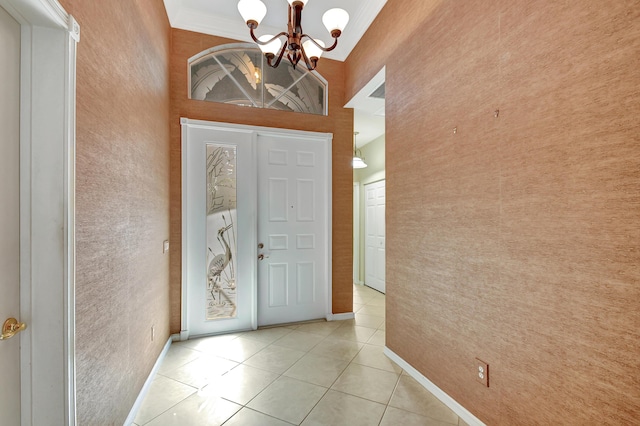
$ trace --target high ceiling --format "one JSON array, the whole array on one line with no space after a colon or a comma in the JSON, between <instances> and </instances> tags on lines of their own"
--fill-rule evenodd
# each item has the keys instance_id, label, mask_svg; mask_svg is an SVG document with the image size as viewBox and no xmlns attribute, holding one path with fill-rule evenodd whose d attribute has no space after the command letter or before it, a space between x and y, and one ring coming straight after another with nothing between
<instances>
[{"instance_id":1,"label":"high ceiling","mask_svg":"<svg viewBox=\"0 0 640 426\"><path fill-rule=\"evenodd\" d=\"M172 27L239 40L250 42L249 31L237 9L238 0L163 0ZM334 51L325 53L323 57L344 61L368 28L386 2L386 0L309 0L304 8L302 18L303 30L312 37L321 39L329 46L333 40L322 23L322 16L326 10L337 7L345 9L350 14L350 20L339 40L338 46ZM384 117L375 117L367 111L366 99L364 99L365 104L356 104L348 105L356 110L355 127L362 134L358 136L358 146L363 145L384 133ZM256 31L256 35L276 34L287 29L287 0L262 0L267 7L267 14ZM382 131L380 131L380 120L382 120ZM377 120L378 124L372 124Z\"/></svg>"}]
</instances>

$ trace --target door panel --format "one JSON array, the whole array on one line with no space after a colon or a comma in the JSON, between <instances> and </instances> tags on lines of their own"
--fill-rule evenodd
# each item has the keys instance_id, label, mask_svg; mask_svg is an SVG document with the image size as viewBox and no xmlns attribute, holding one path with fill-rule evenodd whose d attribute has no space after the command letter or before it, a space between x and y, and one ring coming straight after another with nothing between
<instances>
[{"instance_id":1,"label":"door panel","mask_svg":"<svg viewBox=\"0 0 640 426\"><path fill-rule=\"evenodd\" d=\"M19 139L20 25L0 6L0 83L0 268L0 326L10 317L20 320L20 306L19 302L20 292L20 249L19 182L20 144ZM20 379L20 334L7 340L0 340L0 358L2 362L0 394L0 424L10 426L19 425L21 404L20 397L21 390Z\"/></svg>"},{"instance_id":2,"label":"door panel","mask_svg":"<svg viewBox=\"0 0 640 426\"><path fill-rule=\"evenodd\" d=\"M261 134L258 138L258 240L265 245L260 252L263 256L258 265L258 324L265 325L324 318L328 312L328 220L328 148L329 140L325 138L290 137Z\"/></svg>"},{"instance_id":3,"label":"door panel","mask_svg":"<svg viewBox=\"0 0 640 426\"><path fill-rule=\"evenodd\" d=\"M381 292L385 293L385 243L385 181L381 181L369 185L365 185L365 207L366 211L365 220L365 284Z\"/></svg>"},{"instance_id":4,"label":"door panel","mask_svg":"<svg viewBox=\"0 0 640 426\"><path fill-rule=\"evenodd\" d=\"M183 125L183 233L183 281L187 288L187 330L191 336L212 334L251 329L255 327L255 211L255 165L252 136L245 132L230 132L204 127Z\"/></svg>"}]
</instances>

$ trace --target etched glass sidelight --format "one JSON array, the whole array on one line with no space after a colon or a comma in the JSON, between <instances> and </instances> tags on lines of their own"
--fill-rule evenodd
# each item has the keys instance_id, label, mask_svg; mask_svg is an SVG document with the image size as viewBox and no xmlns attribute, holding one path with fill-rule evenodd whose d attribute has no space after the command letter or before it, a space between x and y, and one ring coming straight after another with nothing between
<instances>
[{"instance_id":1,"label":"etched glass sidelight","mask_svg":"<svg viewBox=\"0 0 640 426\"><path fill-rule=\"evenodd\" d=\"M206 204L206 234L207 282L203 284L206 300L206 320L212 320L230 318L235 318L237 314L236 262L237 252L236 226L237 220L237 192L236 147L222 144L206 144L207 185Z\"/></svg>"}]
</instances>

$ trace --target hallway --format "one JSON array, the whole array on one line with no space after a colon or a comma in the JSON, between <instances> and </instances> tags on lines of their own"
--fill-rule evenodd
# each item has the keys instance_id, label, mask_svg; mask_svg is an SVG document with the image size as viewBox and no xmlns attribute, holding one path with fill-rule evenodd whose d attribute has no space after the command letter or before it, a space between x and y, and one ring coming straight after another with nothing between
<instances>
[{"instance_id":1,"label":"hallway","mask_svg":"<svg viewBox=\"0 0 640 426\"><path fill-rule=\"evenodd\" d=\"M135 426L179 425L272 426L285 425L406 425L463 425L456 415L383 354L385 325L385 296L367 287L354 285L354 302L355 320L310 323L262 329L257 331L210 337L173 343L136 418Z\"/></svg>"}]
</instances>

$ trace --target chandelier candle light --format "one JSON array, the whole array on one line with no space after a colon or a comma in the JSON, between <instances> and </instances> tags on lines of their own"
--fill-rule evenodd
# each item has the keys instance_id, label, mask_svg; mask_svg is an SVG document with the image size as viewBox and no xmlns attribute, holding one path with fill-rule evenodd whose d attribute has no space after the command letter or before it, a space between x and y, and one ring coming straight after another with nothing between
<instances>
[{"instance_id":1,"label":"chandelier candle light","mask_svg":"<svg viewBox=\"0 0 640 426\"><path fill-rule=\"evenodd\" d=\"M303 9L308 0L287 0L289 4L288 21L288 31L274 35L265 35L258 37L253 33L266 14L266 5L260 0L239 0L238 9L250 30L250 35L265 55L269 66L276 68L287 50L287 57L295 69L301 58L309 70L314 70L322 53L334 50L337 46L338 40L349 20L349 15L345 10L338 8L331 9L325 12L322 19L323 23L334 39L334 43L328 48L321 40L312 38L308 35L303 33L301 22ZM303 37L308 39L302 43ZM284 44L281 39L284 35Z\"/></svg>"}]
</instances>

